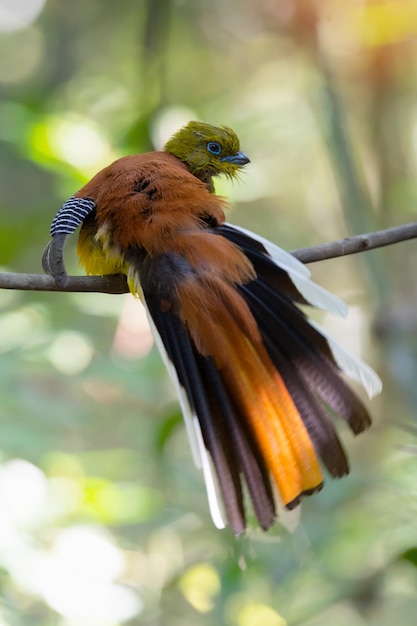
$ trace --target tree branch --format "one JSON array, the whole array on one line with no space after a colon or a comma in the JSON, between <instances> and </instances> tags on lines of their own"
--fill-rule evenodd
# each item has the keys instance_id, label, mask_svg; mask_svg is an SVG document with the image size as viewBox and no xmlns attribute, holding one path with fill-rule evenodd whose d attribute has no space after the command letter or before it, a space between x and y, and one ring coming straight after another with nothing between
<instances>
[{"instance_id":1,"label":"tree branch","mask_svg":"<svg viewBox=\"0 0 417 626\"><path fill-rule=\"evenodd\" d=\"M412 223L366 234L359 235L332 242L310 247L297 249L290 252L304 264L358 253L412 239L417 237L417 222ZM120 294L129 292L125 277L120 275L104 276L77 276L69 277L68 285L64 288L58 286L51 276L35 274L11 273L0 273L0 288L7 289L41 291L86 292L99 292L113 294Z\"/></svg>"},{"instance_id":2,"label":"tree branch","mask_svg":"<svg viewBox=\"0 0 417 626\"><path fill-rule=\"evenodd\" d=\"M39 291L83 292L98 292L112 294L120 294L129 292L126 279L123 275L91 276L71 276L65 288L58 286L52 276L36 274L12 273L0 273L0 288L7 289Z\"/></svg>"},{"instance_id":3,"label":"tree branch","mask_svg":"<svg viewBox=\"0 0 417 626\"><path fill-rule=\"evenodd\" d=\"M357 235L340 240L311 247L292 250L291 252L297 259L306 264L337 257L349 255L386 246L415 238L417 238L417 222L412 223L383 230L377 231L367 234Z\"/></svg>"}]
</instances>

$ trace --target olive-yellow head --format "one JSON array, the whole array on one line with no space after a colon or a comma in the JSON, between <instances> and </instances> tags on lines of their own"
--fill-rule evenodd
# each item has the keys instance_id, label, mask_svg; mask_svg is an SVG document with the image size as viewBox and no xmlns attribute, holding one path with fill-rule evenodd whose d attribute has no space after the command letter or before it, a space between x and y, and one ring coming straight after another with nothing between
<instances>
[{"instance_id":1,"label":"olive-yellow head","mask_svg":"<svg viewBox=\"0 0 417 626\"><path fill-rule=\"evenodd\" d=\"M191 173L210 186L212 177L223 174L230 178L235 178L242 167L249 162L249 158L240 150L240 142L235 132L230 128L223 126L219 127L196 121L191 121L184 127L177 131L164 147L164 151L177 157L186 164Z\"/></svg>"}]
</instances>

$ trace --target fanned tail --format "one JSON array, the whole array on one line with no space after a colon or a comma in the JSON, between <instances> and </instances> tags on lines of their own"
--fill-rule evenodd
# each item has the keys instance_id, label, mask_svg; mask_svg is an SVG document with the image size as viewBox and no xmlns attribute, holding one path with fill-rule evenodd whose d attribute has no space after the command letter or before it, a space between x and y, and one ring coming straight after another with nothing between
<instances>
[{"instance_id":1,"label":"fanned tail","mask_svg":"<svg viewBox=\"0 0 417 626\"><path fill-rule=\"evenodd\" d=\"M184 387L192 410L198 418L205 446L212 458L228 521L235 533L241 533L246 525L242 489L242 479L246 484L261 528L267 529L272 525L275 515L275 507L269 475L271 473L285 505L291 507L297 504L301 495L313 492L321 487L322 476L313 443L285 384L268 355L257 333L249 324L247 329L236 321L229 291L233 290L242 317L242 310L252 319L243 299L230 285L188 282L183 279L176 287L181 308L178 314L171 307L164 311L159 298L154 299L147 291L145 279L144 295L149 311L170 359L175 367L180 384ZM196 318L193 309L210 287L218 291L206 310Z\"/></svg>"},{"instance_id":2,"label":"fanned tail","mask_svg":"<svg viewBox=\"0 0 417 626\"><path fill-rule=\"evenodd\" d=\"M212 493L212 485L205 450L209 453L224 506L225 517L237 535L246 527L244 492L245 485L261 528L267 529L273 524L276 513L274 484L286 509L295 508L303 497L321 489L323 482L321 462L333 477L341 477L349 472L348 460L331 419L335 413L345 420L355 435L370 426L370 418L363 404L341 377L340 364L331 341L312 325L293 302L307 300L295 284L290 273L278 266L258 244L252 245L246 234L237 236L229 230L228 235L251 262L257 278L238 283L203 269L198 270L182 256L171 254L129 260L132 270L129 282L133 292L140 283L149 313L168 358L173 367L181 396L185 393L189 409L183 405L184 414L189 413L189 429L197 418L196 442L202 437L204 445L202 454L213 518L221 526L221 509ZM371 370L363 366L365 378L375 376ZM361 362L353 360L362 376ZM313 293L316 286L312 282L307 291ZM319 299L324 290L318 287Z\"/></svg>"}]
</instances>

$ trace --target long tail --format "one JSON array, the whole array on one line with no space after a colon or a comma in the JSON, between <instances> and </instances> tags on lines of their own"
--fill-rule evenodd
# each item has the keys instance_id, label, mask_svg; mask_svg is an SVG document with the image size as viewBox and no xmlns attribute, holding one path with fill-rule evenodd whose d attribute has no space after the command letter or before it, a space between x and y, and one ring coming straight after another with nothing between
<instances>
[{"instance_id":1,"label":"long tail","mask_svg":"<svg viewBox=\"0 0 417 626\"><path fill-rule=\"evenodd\" d=\"M321 461L333 477L341 477L349 472L347 457L337 436L331 417L335 413L345 419L355 435L370 426L370 418L362 403L341 378L341 358L335 357L332 343L310 324L292 300L305 302L312 292L317 304L335 305L336 299L319 287L314 291L313 284L296 266L285 270L278 266L266 250L246 234L224 225L222 235L237 243L254 265L258 277L247 284L231 285L212 276L197 276L174 258L160 257L137 269L146 305L170 363L170 369L179 388L182 405L196 453L210 483L208 451L222 497L226 517L236 535L246 527L243 488L245 482L260 526L265 529L271 526L276 515L274 488L278 490L281 501L289 509L298 505L302 497L322 488ZM379 380L370 369L343 352L346 369L364 379L367 386L376 390ZM208 489L213 517L221 526L221 513L210 485ZM290 273L297 273L297 287ZM167 273L163 267L167 262L171 265Z\"/></svg>"}]
</instances>

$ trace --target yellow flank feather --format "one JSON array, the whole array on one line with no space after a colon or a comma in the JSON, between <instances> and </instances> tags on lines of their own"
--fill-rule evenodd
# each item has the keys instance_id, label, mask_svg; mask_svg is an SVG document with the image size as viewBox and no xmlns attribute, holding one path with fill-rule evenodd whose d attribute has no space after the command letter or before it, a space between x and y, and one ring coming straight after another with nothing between
<instances>
[{"instance_id":1,"label":"yellow flank feather","mask_svg":"<svg viewBox=\"0 0 417 626\"><path fill-rule=\"evenodd\" d=\"M83 226L80 232L77 247L77 251L80 262L88 275L105 275L122 273L127 274L127 269L122 255L117 246L110 246L110 239L107 229L102 228L96 234L93 228Z\"/></svg>"}]
</instances>

